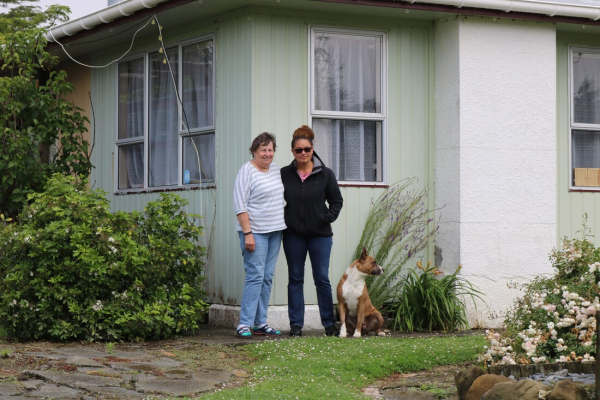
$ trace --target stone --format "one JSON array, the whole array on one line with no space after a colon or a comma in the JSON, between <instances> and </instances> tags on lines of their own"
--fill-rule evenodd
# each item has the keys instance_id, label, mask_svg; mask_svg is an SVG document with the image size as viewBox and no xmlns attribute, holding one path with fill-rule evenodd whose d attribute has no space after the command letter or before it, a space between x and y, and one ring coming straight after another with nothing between
<instances>
[{"instance_id":1,"label":"stone","mask_svg":"<svg viewBox=\"0 0 600 400\"><path fill-rule=\"evenodd\" d=\"M565 380L558 382L554 388L551 392L547 400L589 400L589 397L582 385L573 382L569 380Z\"/></svg>"},{"instance_id":2,"label":"stone","mask_svg":"<svg viewBox=\"0 0 600 400\"><path fill-rule=\"evenodd\" d=\"M245 378L249 377L249 373L244 370L237 369L233 370L233 374L237 377Z\"/></svg>"},{"instance_id":3,"label":"stone","mask_svg":"<svg viewBox=\"0 0 600 400\"><path fill-rule=\"evenodd\" d=\"M64 373L52 371L31 370L26 372L30 374L31 376L55 383L55 384L87 390L91 387L108 386L120 386L121 380L122 379L99 376L94 376L86 374L76 373Z\"/></svg>"},{"instance_id":4,"label":"stone","mask_svg":"<svg viewBox=\"0 0 600 400\"><path fill-rule=\"evenodd\" d=\"M489 391L493 387L497 384L504 382L513 382L511 379L501 375L487 374L478 377L474 380L472 384L468 390L464 400L480 400L483 394Z\"/></svg>"},{"instance_id":5,"label":"stone","mask_svg":"<svg viewBox=\"0 0 600 400\"><path fill-rule=\"evenodd\" d=\"M458 396L458 400L465 400L466 395L469 389L473 383L478 377L486 374L482 368L475 366L471 366L463 371L461 371L455 374L455 383L457 388Z\"/></svg>"},{"instance_id":6,"label":"stone","mask_svg":"<svg viewBox=\"0 0 600 400\"><path fill-rule=\"evenodd\" d=\"M22 385L9 382L0 382L0 393L7 396L15 396L17 395L24 394L26 391Z\"/></svg>"},{"instance_id":7,"label":"stone","mask_svg":"<svg viewBox=\"0 0 600 400\"><path fill-rule=\"evenodd\" d=\"M85 393L81 391L73 389L69 387L56 385L50 383L46 383L41 386L38 390L30 392L28 395L34 397L40 398L61 399L80 399Z\"/></svg>"},{"instance_id":8,"label":"stone","mask_svg":"<svg viewBox=\"0 0 600 400\"><path fill-rule=\"evenodd\" d=\"M145 393L157 393L162 395L181 396L191 396L198 393L212 390L222 381L214 381L206 380L202 381L188 380L176 380L154 379L155 380L138 381L136 385L136 389Z\"/></svg>"},{"instance_id":9,"label":"stone","mask_svg":"<svg viewBox=\"0 0 600 400\"><path fill-rule=\"evenodd\" d=\"M548 390L548 386L530 379L525 379L517 382L505 382L497 384L481 397L481 400L505 400L509 399L514 400L539 400L539 394L540 390L546 391Z\"/></svg>"},{"instance_id":10,"label":"stone","mask_svg":"<svg viewBox=\"0 0 600 400\"><path fill-rule=\"evenodd\" d=\"M77 366L78 367L103 367L103 365L89 358L77 356L75 356L65 360L66 363Z\"/></svg>"}]
</instances>

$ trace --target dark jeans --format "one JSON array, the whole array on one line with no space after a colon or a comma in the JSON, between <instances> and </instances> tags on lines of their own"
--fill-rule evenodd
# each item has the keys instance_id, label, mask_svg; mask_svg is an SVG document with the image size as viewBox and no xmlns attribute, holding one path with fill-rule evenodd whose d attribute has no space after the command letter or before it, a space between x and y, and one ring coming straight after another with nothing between
<instances>
[{"instance_id":1,"label":"dark jeans","mask_svg":"<svg viewBox=\"0 0 600 400\"><path fill-rule=\"evenodd\" d=\"M303 287L304 281L306 254L310 257L314 282L316 287L319 310L322 326L327 327L335 324L332 295L332 291L328 275L330 255L332 246L332 237L319 237L305 238L286 233L283 234L283 248L287 260L289 277L288 290L288 305L290 326L304 326L304 320L305 308Z\"/></svg>"}]
</instances>

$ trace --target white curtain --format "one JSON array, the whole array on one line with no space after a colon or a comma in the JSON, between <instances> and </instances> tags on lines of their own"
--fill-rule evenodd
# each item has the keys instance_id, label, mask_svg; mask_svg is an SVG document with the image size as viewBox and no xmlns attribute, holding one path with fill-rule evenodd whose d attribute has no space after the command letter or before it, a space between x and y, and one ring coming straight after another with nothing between
<instances>
[{"instance_id":1,"label":"white curtain","mask_svg":"<svg viewBox=\"0 0 600 400\"><path fill-rule=\"evenodd\" d=\"M187 120L190 129L201 128L213 125L213 106L214 102L213 95L213 53L212 40L196 43L183 47L183 89L183 103L185 108Z\"/></svg>"},{"instance_id":2,"label":"white curtain","mask_svg":"<svg viewBox=\"0 0 600 400\"><path fill-rule=\"evenodd\" d=\"M189 184L195 184L203 182L214 182L215 174L215 137L212 133L184 139L184 175L189 174L190 179ZM199 153L197 154L190 140L193 140ZM198 156L199 154L200 158L200 165L199 163ZM201 169L202 174L199 173Z\"/></svg>"},{"instance_id":3,"label":"white curtain","mask_svg":"<svg viewBox=\"0 0 600 400\"><path fill-rule=\"evenodd\" d=\"M142 58L119 64L119 126L118 139L124 139L138 137L143 137L144 131L144 62ZM123 189L143 187L144 179L144 162L143 145L120 146L119 157L119 169L125 168L126 171L120 170L119 188Z\"/></svg>"},{"instance_id":4,"label":"white curtain","mask_svg":"<svg viewBox=\"0 0 600 400\"><path fill-rule=\"evenodd\" d=\"M573 52L573 102L574 122L580 123L600 124L600 100L599 96L600 88L600 54Z\"/></svg>"},{"instance_id":5,"label":"white curtain","mask_svg":"<svg viewBox=\"0 0 600 400\"><path fill-rule=\"evenodd\" d=\"M594 131L582 131L572 130L572 160L573 168L600 168L600 132Z\"/></svg>"},{"instance_id":6,"label":"white curtain","mask_svg":"<svg viewBox=\"0 0 600 400\"><path fill-rule=\"evenodd\" d=\"M174 83L168 64L162 62L165 58L162 53L154 53L150 55L149 86L149 187L177 185L178 181L178 126L179 122L178 105ZM174 81L178 82L178 49L172 49L167 51L168 56L174 76Z\"/></svg>"},{"instance_id":7,"label":"white curtain","mask_svg":"<svg viewBox=\"0 0 600 400\"><path fill-rule=\"evenodd\" d=\"M183 103L186 115L185 122L190 130L205 128L214 125L214 111L213 66L214 56L212 39L202 42L194 43L183 47L182 90ZM189 176L189 183L213 182L215 175L215 140L214 131L188 137L184 137L183 146L184 157L183 161L184 185L186 176ZM192 143L192 139L197 148L198 154Z\"/></svg>"},{"instance_id":8,"label":"white curtain","mask_svg":"<svg viewBox=\"0 0 600 400\"><path fill-rule=\"evenodd\" d=\"M322 111L338 111L358 113L381 113L380 75L381 71L380 57L381 43L380 37L357 36L326 33L317 33L314 42L315 109ZM320 119L314 118L313 122L317 143L315 147L325 162L335 173L339 180L347 180L368 181L375 180L374 166L375 162L376 122L334 119Z\"/></svg>"}]
</instances>

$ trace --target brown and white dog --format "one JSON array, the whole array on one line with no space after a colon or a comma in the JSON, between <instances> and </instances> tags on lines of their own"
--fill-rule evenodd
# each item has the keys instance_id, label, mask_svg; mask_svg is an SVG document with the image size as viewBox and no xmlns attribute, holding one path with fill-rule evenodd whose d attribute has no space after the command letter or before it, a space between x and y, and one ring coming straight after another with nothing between
<instances>
[{"instance_id":1,"label":"brown and white dog","mask_svg":"<svg viewBox=\"0 0 600 400\"><path fill-rule=\"evenodd\" d=\"M384 272L383 268L379 266L374 258L368 255L366 248L364 247L360 258L352 262L338 283L337 290L338 307L341 321L340 337L345 337L351 335L356 338L360 338L362 334L366 334L373 332L380 336L386 335L381 330L383 323L383 317L375 308L372 304L366 287L365 278L368 276L376 276L380 275Z\"/></svg>"}]
</instances>

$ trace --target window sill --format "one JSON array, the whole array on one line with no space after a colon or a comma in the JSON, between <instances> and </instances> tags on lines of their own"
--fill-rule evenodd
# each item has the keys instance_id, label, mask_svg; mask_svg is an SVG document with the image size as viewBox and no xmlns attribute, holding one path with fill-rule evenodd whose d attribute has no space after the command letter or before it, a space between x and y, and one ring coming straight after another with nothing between
<instances>
[{"instance_id":1,"label":"window sill","mask_svg":"<svg viewBox=\"0 0 600 400\"><path fill-rule=\"evenodd\" d=\"M600 187L599 187L592 188L571 188L570 187L569 192L600 192Z\"/></svg>"},{"instance_id":2,"label":"window sill","mask_svg":"<svg viewBox=\"0 0 600 400\"><path fill-rule=\"evenodd\" d=\"M385 188L383 189L390 188L388 184L367 183L338 183L339 187L357 187L362 188L360 187L369 188Z\"/></svg>"},{"instance_id":3,"label":"window sill","mask_svg":"<svg viewBox=\"0 0 600 400\"><path fill-rule=\"evenodd\" d=\"M153 193L181 191L193 190L212 189L216 188L216 184L211 184L207 185L197 186L175 187L170 188L166 187L156 188L149 189L151 188L138 189L118 190L113 194L118 195L129 195L134 194Z\"/></svg>"}]
</instances>

